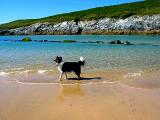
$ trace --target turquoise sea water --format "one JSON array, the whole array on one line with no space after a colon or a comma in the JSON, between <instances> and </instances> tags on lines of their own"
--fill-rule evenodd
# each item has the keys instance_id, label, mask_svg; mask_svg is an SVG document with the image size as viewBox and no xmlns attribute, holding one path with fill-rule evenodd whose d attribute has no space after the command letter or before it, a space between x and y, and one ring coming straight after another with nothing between
<instances>
[{"instance_id":1,"label":"turquoise sea water","mask_svg":"<svg viewBox=\"0 0 160 120\"><path fill-rule=\"evenodd\" d=\"M49 41L66 40L66 39L79 41L75 43L65 43L43 42L13 42L10 40L20 40L25 36L0 36L0 72L20 71L31 70L57 70L55 65L53 62L53 58L58 55L63 57L64 61L78 61L80 56L84 56L86 60L86 65L83 69L83 71L87 72L106 71L110 71L114 70L121 71L132 71L137 72L135 71L156 70L160 70L160 36L152 36L134 35L128 36L130 35L81 35L77 36L73 35L66 35L54 36L42 35L40 36L28 36L35 40L47 40ZM136 45L110 45L106 43L116 39L123 41L128 41ZM87 41L104 41L104 44L86 43L79 43ZM10 41L3 41L8 40Z\"/></svg>"}]
</instances>

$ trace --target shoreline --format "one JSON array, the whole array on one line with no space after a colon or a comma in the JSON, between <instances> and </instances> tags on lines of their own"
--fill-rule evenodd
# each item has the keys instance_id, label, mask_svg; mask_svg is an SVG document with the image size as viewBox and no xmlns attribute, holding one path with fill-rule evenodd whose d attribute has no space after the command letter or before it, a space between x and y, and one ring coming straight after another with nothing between
<instances>
[{"instance_id":1,"label":"shoreline","mask_svg":"<svg viewBox=\"0 0 160 120\"><path fill-rule=\"evenodd\" d=\"M57 71L53 71L39 70L37 71L24 71L20 73L20 71L8 73L4 72L0 72L0 81L12 82L26 84L57 84L61 83L66 84L73 84L77 82L82 85L95 84L99 84L116 83L120 83L126 85L130 87L140 88L149 89L160 88L160 82L159 78L160 70L148 71L140 71L134 72L128 71L104 71L86 72L82 72L80 80L77 80L77 76L73 73L69 73L67 74L68 78L68 80L62 79L64 80L60 81L58 80L59 76L59 72Z\"/></svg>"},{"instance_id":2,"label":"shoreline","mask_svg":"<svg viewBox=\"0 0 160 120\"><path fill-rule=\"evenodd\" d=\"M124 30L106 30L108 31L100 30L96 30L86 31L80 34L75 33L61 32L47 32L49 33L45 32L43 32L37 33L39 32L27 34L13 34L8 32L10 31L6 30L1 30L5 33L0 33L0 36L22 36L37 35L160 35L160 30L151 30L145 31L144 29L144 31Z\"/></svg>"},{"instance_id":3,"label":"shoreline","mask_svg":"<svg viewBox=\"0 0 160 120\"><path fill-rule=\"evenodd\" d=\"M58 36L63 35L77 35L75 36L84 35L96 35L94 36L99 35L143 35L148 36L152 35L150 36L154 35L157 36L155 35L159 36L160 34L160 32L159 32L155 34L146 33L138 34L117 34L111 33L113 34L108 33L104 34L94 34L96 33L88 34L24 34L10 35L0 35L0 36L4 37L2 36L36 36L40 35L38 36L45 35L43 36L47 35L45 36L50 35L55 35L53 36L57 35L56 36L60 35Z\"/></svg>"}]
</instances>

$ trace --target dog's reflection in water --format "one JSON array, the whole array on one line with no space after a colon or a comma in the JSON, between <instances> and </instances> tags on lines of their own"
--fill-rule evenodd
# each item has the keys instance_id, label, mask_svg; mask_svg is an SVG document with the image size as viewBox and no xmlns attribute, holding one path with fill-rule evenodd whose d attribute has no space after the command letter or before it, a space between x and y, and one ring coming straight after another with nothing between
<instances>
[{"instance_id":1,"label":"dog's reflection in water","mask_svg":"<svg viewBox=\"0 0 160 120\"><path fill-rule=\"evenodd\" d=\"M85 95L84 91L82 90L80 84L76 83L78 84L71 84L73 85L68 84L70 85L64 84L66 85L62 84L61 83L60 93L59 91L58 99L63 101L65 98L70 97L76 96L80 96L80 97Z\"/></svg>"}]
</instances>

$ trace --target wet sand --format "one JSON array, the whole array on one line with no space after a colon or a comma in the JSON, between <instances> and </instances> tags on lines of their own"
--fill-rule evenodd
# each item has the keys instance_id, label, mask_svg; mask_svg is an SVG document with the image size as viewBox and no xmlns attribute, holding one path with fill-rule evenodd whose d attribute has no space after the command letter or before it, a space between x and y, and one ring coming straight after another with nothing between
<instances>
[{"instance_id":1,"label":"wet sand","mask_svg":"<svg viewBox=\"0 0 160 120\"><path fill-rule=\"evenodd\" d=\"M16 81L9 81L1 80L0 83L0 120L107 120L105 119L114 120L159 120L160 116L159 112L160 110L160 88L146 85L146 82L140 81L145 84L139 85L140 82L130 82L126 82L126 78L130 81L128 76L120 77L116 76L109 76L109 74L101 73L101 79L98 75L100 74L91 74L88 78L86 74L83 74L83 78L80 82L72 78L72 74L70 80L66 81L58 82L60 81L52 82L50 80L46 81L42 81L39 76L40 81L36 82ZM118 82L110 78L117 78L119 82ZM53 78L57 80L57 77ZM149 78L149 76L146 77Z\"/></svg>"}]
</instances>

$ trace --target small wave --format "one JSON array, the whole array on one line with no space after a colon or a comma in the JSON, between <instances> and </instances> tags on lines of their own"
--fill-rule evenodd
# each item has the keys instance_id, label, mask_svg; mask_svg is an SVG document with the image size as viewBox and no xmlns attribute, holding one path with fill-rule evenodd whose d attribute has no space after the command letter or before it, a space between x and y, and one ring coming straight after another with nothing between
<instances>
[{"instance_id":1,"label":"small wave","mask_svg":"<svg viewBox=\"0 0 160 120\"><path fill-rule=\"evenodd\" d=\"M47 70L38 70L38 73L41 74L45 73Z\"/></svg>"},{"instance_id":2,"label":"small wave","mask_svg":"<svg viewBox=\"0 0 160 120\"><path fill-rule=\"evenodd\" d=\"M16 71L17 70L24 70L24 68L15 68L11 69Z\"/></svg>"},{"instance_id":3,"label":"small wave","mask_svg":"<svg viewBox=\"0 0 160 120\"><path fill-rule=\"evenodd\" d=\"M130 73L126 73L128 74L124 75L124 78L137 77L141 77L143 72L141 70L140 72Z\"/></svg>"},{"instance_id":4,"label":"small wave","mask_svg":"<svg viewBox=\"0 0 160 120\"><path fill-rule=\"evenodd\" d=\"M5 72L0 72L0 76L5 76L9 74Z\"/></svg>"},{"instance_id":5,"label":"small wave","mask_svg":"<svg viewBox=\"0 0 160 120\"><path fill-rule=\"evenodd\" d=\"M52 84L60 84L58 82L54 82L50 83L51 82L46 83L48 82L44 83L45 82L40 83L36 82L38 83L34 82L24 82L17 80L15 82L20 84L24 84L28 85L26 84L35 85L43 85L47 84L45 85Z\"/></svg>"},{"instance_id":6,"label":"small wave","mask_svg":"<svg viewBox=\"0 0 160 120\"><path fill-rule=\"evenodd\" d=\"M25 70L21 68L17 68L19 69L15 69L3 71L0 72L0 76L10 75L13 74L18 74L16 75L20 74L31 73L35 73L42 74L50 72L54 72L54 70L40 70L42 69L38 70Z\"/></svg>"},{"instance_id":7,"label":"small wave","mask_svg":"<svg viewBox=\"0 0 160 120\"><path fill-rule=\"evenodd\" d=\"M18 71L11 71L7 73L10 74L22 74L32 72L34 70L25 70L21 71L17 70Z\"/></svg>"}]
</instances>

